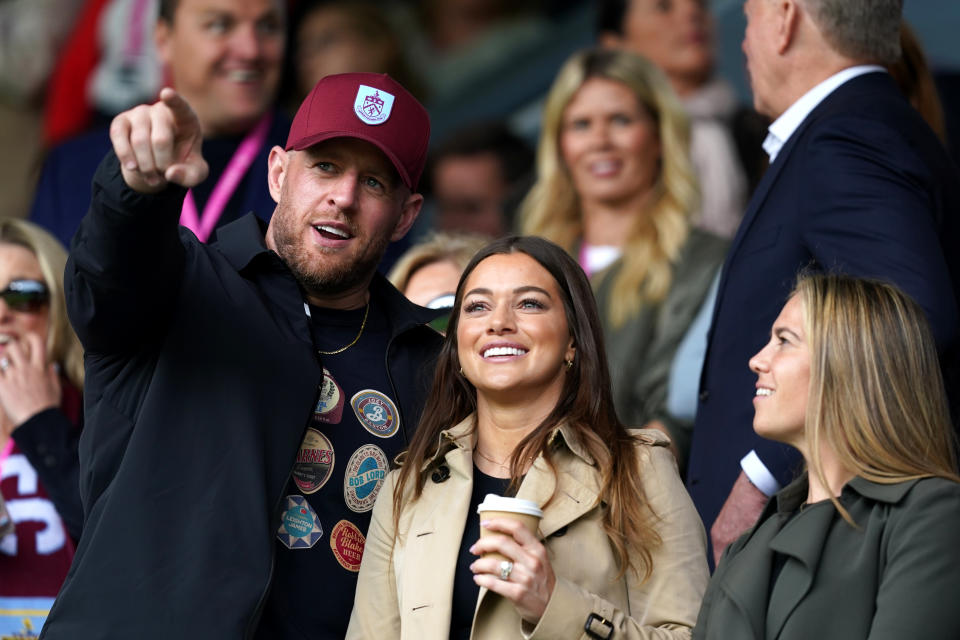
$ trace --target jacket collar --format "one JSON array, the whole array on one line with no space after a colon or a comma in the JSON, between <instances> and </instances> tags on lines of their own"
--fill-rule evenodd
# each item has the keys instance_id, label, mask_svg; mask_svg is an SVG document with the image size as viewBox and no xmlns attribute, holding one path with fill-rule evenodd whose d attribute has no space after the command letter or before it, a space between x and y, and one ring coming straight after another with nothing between
<instances>
[{"instance_id":1,"label":"jacket collar","mask_svg":"<svg viewBox=\"0 0 960 640\"><path fill-rule=\"evenodd\" d=\"M593 461L569 424L563 423L554 429L548 441L554 452L554 460L557 470L556 476L543 457L538 455L528 471L517 493L517 497L532 500L542 507L546 506L540 526L540 534L545 538L597 506L600 494L600 480ZM476 440L475 436L476 414L471 414L455 426L440 433L437 453L424 465L424 470L443 461L454 475L472 478L473 474L472 453Z\"/></svg>"},{"instance_id":2,"label":"jacket collar","mask_svg":"<svg viewBox=\"0 0 960 640\"><path fill-rule=\"evenodd\" d=\"M440 433L436 452L432 458L424 463L424 469L436 463L439 459L443 458L450 449L455 447L472 453L475 442L474 434L476 423L476 414L472 413L452 427ZM581 442L574 429L564 422L553 429L548 441L549 446L559 447L563 445L589 466L593 466L595 462Z\"/></svg>"},{"instance_id":3,"label":"jacket collar","mask_svg":"<svg viewBox=\"0 0 960 640\"><path fill-rule=\"evenodd\" d=\"M249 213L239 219L223 226L216 231L216 241L214 245L233 267L239 272L260 268L287 268L276 253L266 247L264 238L269 224L252 213ZM370 286L371 295L375 296L384 309L394 336L421 325L426 325L440 315L441 310L427 309L414 304L408 300L383 276L378 271L374 276Z\"/></svg>"},{"instance_id":4,"label":"jacket collar","mask_svg":"<svg viewBox=\"0 0 960 640\"><path fill-rule=\"evenodd\" d=\"M736 562L720 566L716 577L722 588L749 621L756 637L776 637L791 614L810 589L828 536L837 516L836 510L830 502L824 501L811 506L784 524L790 515L799 509L808 496L808 475L805 474L779 492L768 504L755 527L731 549L738 557ZM890 484L879 484L856 476L843 487L842 497L854 493L872 500L893 504L902 499L917 481L913 480ZM781 553L789 558L782 568L777 582L790 587L769 589L774 553Z\"/></svg>"},{"instance_id":5,"label":"jacket collar","mask_svg":"<svg viewBox=\"0 0 960 640\"><path fill-rule=\"evenodd\" d=\"M856 475L842 488L841 496L852 492L874 501L890 504L896 504L907 494L918 481L917 479L907 480L889 484L876 483ZM776 497L777 511L781 513L788 513L798 510L807 498L809 484L808 479L808 474L804 472L802 476L780 491Z\"/></svg>"}]
</instances>

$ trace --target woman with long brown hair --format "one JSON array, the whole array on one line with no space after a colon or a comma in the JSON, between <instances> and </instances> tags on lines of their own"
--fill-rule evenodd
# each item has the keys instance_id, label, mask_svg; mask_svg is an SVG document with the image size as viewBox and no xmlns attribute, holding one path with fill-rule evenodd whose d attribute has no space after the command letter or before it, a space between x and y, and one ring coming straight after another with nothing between
<instances>
[{"instance_id":1,"label":"woman with long brown hair","mask_svg":"<svg viewBox=\"0 0 960 640\"><path fill-rule=\"evenodd\" d=\"M451 320L423 417L399 470L392 472L377 499L364 553L348 638L542 638L581 637L586 628L593 637L687 638L707 576L703 528L682 485L664 437L652 430L628 431L618 419L612 401L599 318L588 281L576 262L556 245L536 237L513 237L493 242L471 259L458 286ZM535 502L544 512L536 535L505 518L480 519L475 510L487 493L512 495ZM481 527L498 534L478 539Z\"/></svg>"}]
</instances>

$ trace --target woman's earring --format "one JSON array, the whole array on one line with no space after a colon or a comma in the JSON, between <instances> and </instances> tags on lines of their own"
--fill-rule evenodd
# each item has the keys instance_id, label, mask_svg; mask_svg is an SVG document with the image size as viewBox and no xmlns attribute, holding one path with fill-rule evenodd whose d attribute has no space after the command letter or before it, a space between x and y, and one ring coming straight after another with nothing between
<instances>
[{"instance_id":1,"label":"woman's earring","mask_svg":"<svg viewBox=\"0 0 960 640\"><path fill-rule=\"evenodd\" d=\"M567 368L567 369L571 369L574 363L575 362L571 359L569 360L565 360L565 364Z\"/></svg>"},{"instance_id":2,"label":"woman's earring","mask_svg":"<svg viewBox=\"0 0 960 640\"><path fill-rule=\"evenodd\" d=\"M465 377L464 371L462 367L462 365L459 369L459 371L460 375Z\"/></svg>"}]
</instances>

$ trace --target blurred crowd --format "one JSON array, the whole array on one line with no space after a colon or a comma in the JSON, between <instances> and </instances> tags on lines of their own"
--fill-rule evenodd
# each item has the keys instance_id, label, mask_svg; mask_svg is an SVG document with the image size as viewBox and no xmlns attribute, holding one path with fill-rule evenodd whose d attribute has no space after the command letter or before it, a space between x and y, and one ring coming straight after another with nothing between
<instances>
[{"instance_id":1,"label":"blurred crowd","mask_svg":"<svg viewBox=\"0 0 960 640\"><path fill-rule=\"evenodd\" d=\"M794 95L777 79L800 66L770 70L763 63L788 47L744 41L754 95L743 95L717 71L720 39L743 36L719 32L708 0L106 0L6 0L0 3L0 146L0 243L0 458L0 536L36 534L13 524L41 518L60 534L31 545L0 542L0 632L38 630L81 542L84 510L78 488L98 480L82 476L76 453L84 419L82 350L66 319L63 272L72 241L81 253L95 243L73 239L91 205L91 185L101 159L136 127L121 132L114 118L172 88L193 108L209 176L186 189L178 220L202 245L252 210L265 230L282 196L278 185L265 178L301 121L324 107L313 104L322 79L357 72L387 74L427 108L429 144L414 177L400 175L424 200L408 234L387 245L377 268L412 303L441 312L429 325L443 334L457 317L478 250L489 259L516 251L505 236L536 236L557 245L565 256L519 242L546 269L579 265L594 296L606 378L615 425L651 429L650 441L670 451L708 536L707 559L712 570L726 547L760 518L773 517L767 504L807 464L821 465L820 457L784 438L770 451L755 443L751 425L754 376L769 371L765 359L744 360L762 345L786 294L806 297L819 282L793 285L799 268L835 257L857 275L896 280L926 311L938 348L955 340L955 306L927 303L957 289L955 261L945 257L957 223L941 219L954 203L927 189L929 176L912 161L883 175L930 204L932 231L886 261L868 259L914 222L876 232L873 218L849 213L860 192L843 201L843 214L811 229L798 222L822 212L805 204L829 178L816 172L824 158L811 153L800 186L771 190L766 178L781 150L777 124L795 103L772 104L775 95ZM960 73L930 66L920 35L904 21L899 26L900 53L864 71L886 71L953 162L960 158ZM870 167L883 165L883 152L928 158L926 141L902 147L879 134ZM811 254L756 257L794 232ZM859 166L852 172L876 199L859 209L882 210L884 195ZM943 355L948 397L956 410L956 362ZM32 492L13 480L12 462L20 460L32 470ZM776 226L753 222L763 208L781 216ZM776 280L776 295L755 303L755 291ZM691 590L702 593L706 579L697 564ZM715 594L706 619L726 610ZM580 272L565 275L564 286L580 287ZM130 137L131 155L150 142ZM744 395L735 412L718 405ZM913 207L894 193L887 205ZM355 342L367 327L368 301ZM949 461L931 475L950 476ZM355 613L351 629L369 624ZM934 170L933 185L950 182ZM845 167L838 152L828 166ZM430 462L425 443L417 462ZM467 405L451 382L448 393ZM17 511L29 499L35 512Z\"/></svg>"}]
</instances>

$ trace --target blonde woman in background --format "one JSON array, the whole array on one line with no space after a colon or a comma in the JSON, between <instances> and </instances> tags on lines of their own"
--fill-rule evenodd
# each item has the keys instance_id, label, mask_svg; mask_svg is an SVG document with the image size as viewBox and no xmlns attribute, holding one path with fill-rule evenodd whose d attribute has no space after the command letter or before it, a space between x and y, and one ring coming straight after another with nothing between
<instances>
[{"instance_id":1,"label":"blonde woman in background","mask_svg":"<svg viewBox=\"0 0 960 640\"><path fill-rule=\"evenodd\" d=\"M83 352L66 316L63 287L66 252L56 239L37 225L18 219L0 219L0 491L5 512L0 519L0 637L38 631L70 566L82 525L77 446L82 415ZM9 518L7 530L3 530L4 514Z\"/></svg>"},{"instance_id":2,"label":"blonde woman in background","mask_svg":"<svg viewBox=\"0 0 960 640\"><path fill-rule=\"evenodd\" d=\"M675 351L704 300L726 252L725 240L692 227L690 218L698 203L698 191L689 156L689 130L687 119L663 74L645 59L627 51L594 49L576 53L561 69L548 95L537 159L538 179L521 208L522 231L549 239L573 254L591 279L600 308L617 412L626 424L658 428L671 435L682 465L689 440L689 423L670 416L665 409L669 372Z\"/></svg>"},{"instance_id":3,"label":"blonde woman in background","mask_svg":"<svg viewBox=\"0 0 960 640\"><path fill-rule=\"evenodd\" d=\"M414 303L430 308L452 308L453 297L462 272L474 254L487 244L492 238L480 235L463 233L435 232L413 246L404 253L390 271L388 278L393 285Z\"/></svg>"},{"instance_id":4,"label":"blonde woman in background","mask_svg":"<svg viewBox=\"0 0 960 640\"><path fill-rule=\"evenodd\" d=\"M960 588L960 551L955 538L960 526L960 479L957 474L955 441L934 342L922 308L893 285L845 276L820 274L802 277L773 325L768 344L749 361L757 377L753 429L761 436L794 446L805 458L806 472L769 501L755 526L727 549L708 588L693 636L697 639L764 637L788 640L864 638L886 640L920 637L933 640L960 638L960 609L955 605Z\"/></svg>"}]
</instances>

